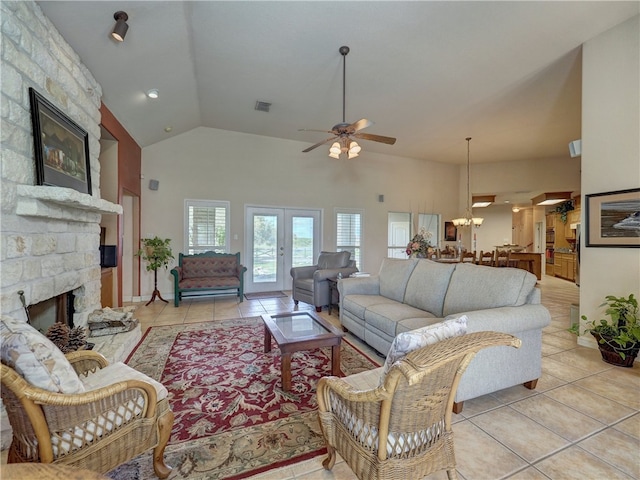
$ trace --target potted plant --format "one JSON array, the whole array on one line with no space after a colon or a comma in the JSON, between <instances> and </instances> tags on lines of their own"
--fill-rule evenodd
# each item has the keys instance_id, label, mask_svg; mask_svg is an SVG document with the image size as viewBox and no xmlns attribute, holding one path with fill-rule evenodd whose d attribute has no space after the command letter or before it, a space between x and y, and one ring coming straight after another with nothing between
<instances>
[{"instance_id":1,"label":"potted plant","mask_svg":"<svg viewBox=\"0 0 640 480\"><path fill-rule=\"evenodd\" d=\"M599 322L593 321L587 324L584 333L590 332L597 340L602 357L604 361L618 366L631 367L640 349L640 323L638 301L631 293L628 298L608 295L599 307L607 307L604 313L610 319L602 318ZM579 324L574 324L569 331L579 335ZM582 319L587 322L587 317L583 314Z\"/></svg>"},{"instance_id":2,"label":"potted plant","mask_svg":"<svg viewBox=\"0 0 640 480\"><path fill-rule=\"evenodd\" d=\"M156 236L152 238L145 238L141 239L142 248L137 253L137 255L147 262L146 271L154 271L161 267L167 268L170 260L174 258L172 252L170 245L170 239L162 239Z\"/></svg>"},{"instance_id":3,"label":"potted plant","mask_svg":"<svg viewBox=\"0 0 640 480\"><path fill-rule=\"evenodd\" d=\"M562 203L556 207L555 212L560 213L560 217L563 223L566 224L567 222L567 215L569 211L573 211L574 210L574 206L573 201L569 200L567 201Z\"/></svg>"},{"instance_id":4,"label":"potted plant","mask_svg":"<svg viewBox=\"0 0 640 480\"><path fill-rule=\"evenodd\" d=\"M170 260L174 258L170 245L170 239L162 239L156 236L152 238L145 238L141 239L142 248L135 254L147 262L146 271L154 271L154 290L152 296L147 305L154 301L156 297L167 303L167 300L163 299L157 287L157 270L162 267L167 268Z\"/></svg>"}]
</instances>

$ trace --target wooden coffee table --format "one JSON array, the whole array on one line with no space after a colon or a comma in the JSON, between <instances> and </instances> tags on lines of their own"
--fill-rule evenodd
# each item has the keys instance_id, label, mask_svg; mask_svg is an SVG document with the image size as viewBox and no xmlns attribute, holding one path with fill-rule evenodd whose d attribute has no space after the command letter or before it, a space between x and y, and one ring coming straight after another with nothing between
<instances>
[{"instance_id":1,"label":"wooden coffee table","mask_svg":"<svg viewBox=\"0 0 640 480\"><path fill-rule=\"evenodd\" d=\"M340 347L342 338L345 334L325 320L310 311L308 312L296 312L273 315L262 315L264 326L264 349L265 353L271 352L271 337L275 340L281 351L281 369L282 389L287 392L291 387L291 356L295 351L309 350L330 346L332 350L331 375L340 376Z\"/></svg>"}]
</instances>

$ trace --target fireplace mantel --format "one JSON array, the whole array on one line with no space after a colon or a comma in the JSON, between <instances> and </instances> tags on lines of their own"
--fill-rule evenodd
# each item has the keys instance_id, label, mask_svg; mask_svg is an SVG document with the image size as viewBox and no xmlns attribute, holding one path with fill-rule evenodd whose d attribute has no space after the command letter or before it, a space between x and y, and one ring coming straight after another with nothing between
<instances>
[{"instance_id":1,"label":"fireplace mantel","mask_svg":"<svg viewBox=\"0 0 640 480\"><path fill-rule=\"evenodd\" d=\"M17 185L17 203L16 214L21 216L40 217L87 223L99 223L101 214L122 214L123 210L121 205L67 188L50 186Z\"/></svg>"}]
</instances>

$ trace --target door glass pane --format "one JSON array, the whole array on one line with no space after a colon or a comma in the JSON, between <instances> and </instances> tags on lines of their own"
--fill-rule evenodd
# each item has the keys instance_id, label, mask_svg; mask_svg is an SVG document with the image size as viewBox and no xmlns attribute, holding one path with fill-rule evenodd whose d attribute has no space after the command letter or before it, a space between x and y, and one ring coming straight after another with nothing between
<instances>
[{"instance_id":1,"label":"door glass pane","mask_svg":"<svg viewBox=\"0 0 640 480\"><path fill-rule=\"evenodd\" d=\"M253 230L254 234L253 243L253 282L257 283L268 282L273 282L276 280L277 266L277 215L254 215L254 221Z\"/></svg>"},{"instance_id":2,"label":"door glass pane","mask_svg":"<svg viewBox=\"0 0 640 480\"><path fill-rule=\"evenodd\" d=\"M313 241L314 235L314 219L311 217L292 217L292 267L307 266L314 265L313 253L314 249Z\"/></svg>"}]
</instances>

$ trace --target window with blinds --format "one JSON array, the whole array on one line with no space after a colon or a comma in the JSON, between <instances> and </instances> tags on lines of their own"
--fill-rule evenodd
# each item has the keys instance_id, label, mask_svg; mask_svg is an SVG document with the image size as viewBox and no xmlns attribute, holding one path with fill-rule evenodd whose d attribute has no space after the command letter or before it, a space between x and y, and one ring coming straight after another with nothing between
<instances>
[{"instance_id":1,"label":"window with blinds","mask_svg":"<svg viewBox=\"0 0 640 480\"><path fill-rule=\"evenodd\" d=\"M356 265L361 271L362 267L362 255L361 251L362 239L362 211L357 211L350 210L346 211L336 211L336 247L337 251L347 251L351 252L351 259L356 261Z\"/></svg>"},{"instance_id":2,"label":"window with blinds","mask_svg":"<svg viewBox=\"0 0 640 480\"><path fill-rule=\"evenodd\" d=\"M220 253L228 253L229 249L229 202L192 200L185 200L185 244L188 254L200 253L208 251L214 251Z\"/></svg>"}]
</instances>

